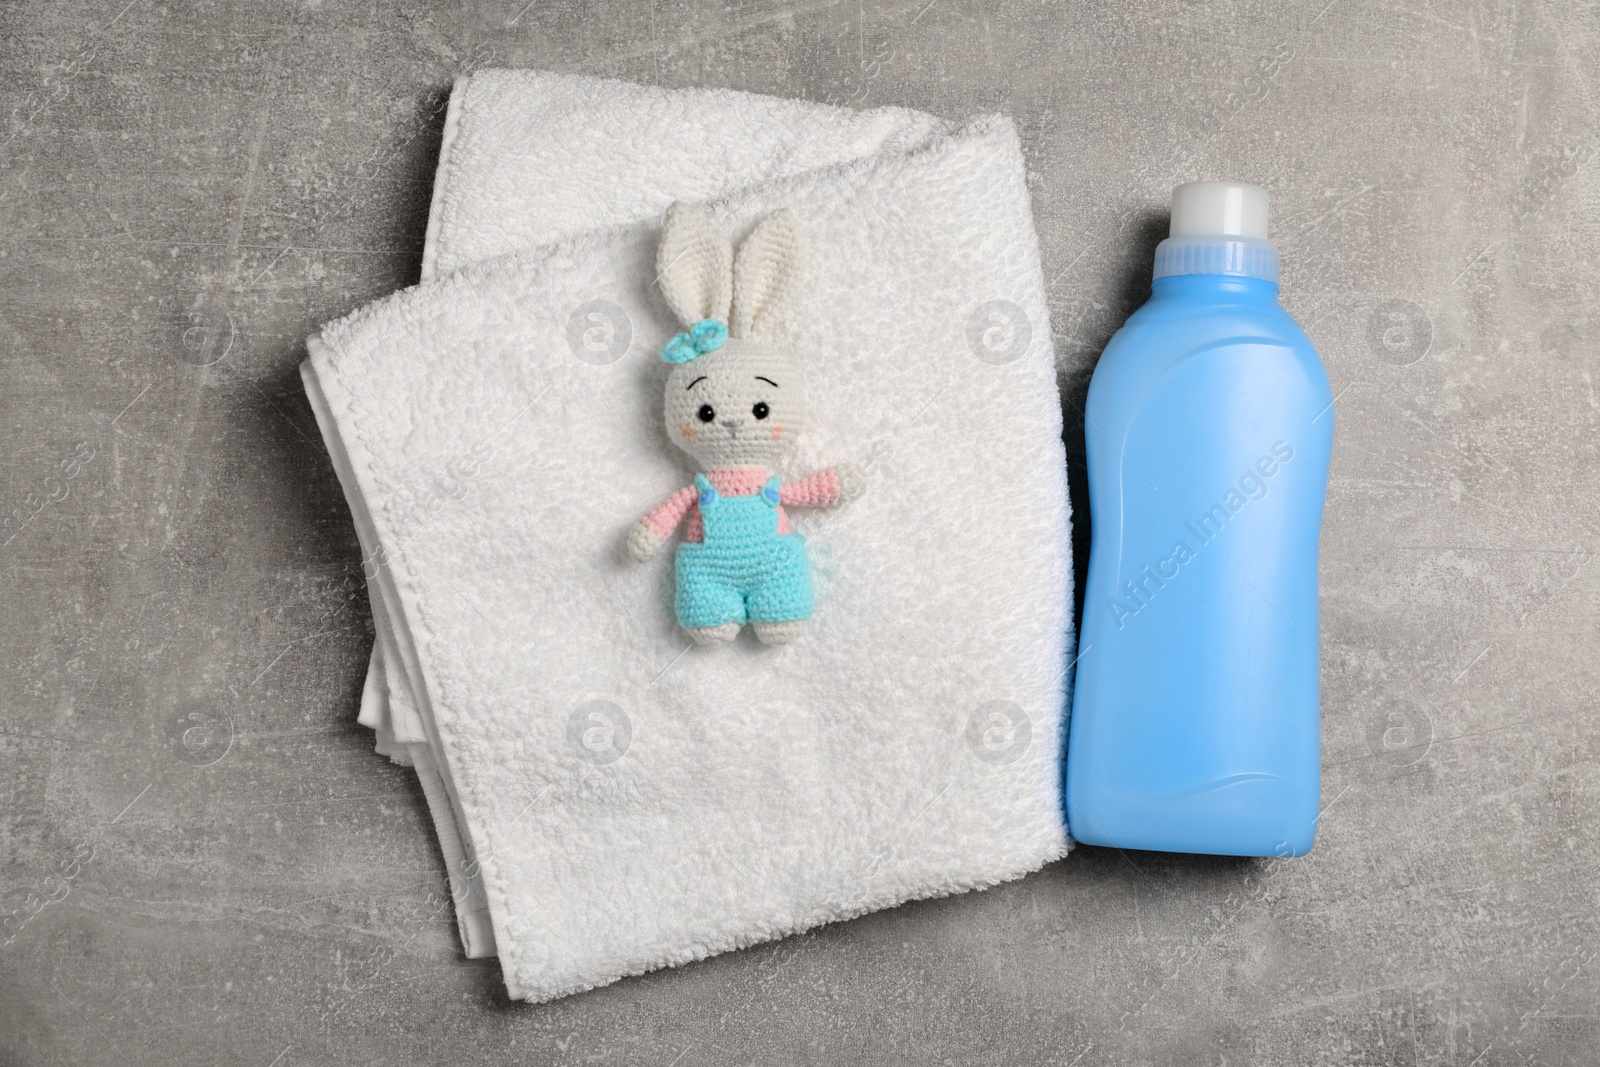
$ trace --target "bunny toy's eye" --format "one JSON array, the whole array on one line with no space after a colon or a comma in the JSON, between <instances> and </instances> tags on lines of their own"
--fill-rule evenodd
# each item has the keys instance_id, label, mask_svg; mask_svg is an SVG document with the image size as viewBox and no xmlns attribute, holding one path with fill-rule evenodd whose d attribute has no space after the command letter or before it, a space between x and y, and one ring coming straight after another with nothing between
<instances>
[{"instance_id":1,"label":"bunny toy's eye","mask_svg":"<svg viewBox=\"0 0 1600 1067\"><path fill-rule=\"evenodd\" d=\"M715 418L715 409L709 404L702 404L697 411L697 416L700 421L706 423L712 422Z\"/></svg>"},{"instance_id":2,"label":"bunny toy's eye","mask_svg":"<svg viewBox=\"0 0 1600 1067\"><path fill-rule=\"evenodd\" d=\"M753 416L758 420L763 420L767 418L770 413L770 408L766 402L762 401L756 403L752 409Z\"/></svg>"}]
</instances>

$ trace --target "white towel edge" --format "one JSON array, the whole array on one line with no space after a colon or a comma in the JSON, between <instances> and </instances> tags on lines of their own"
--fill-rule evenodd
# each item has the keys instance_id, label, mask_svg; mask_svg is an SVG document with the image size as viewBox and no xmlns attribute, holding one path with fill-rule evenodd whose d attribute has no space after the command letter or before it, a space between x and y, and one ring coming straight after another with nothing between
<instances>
[{"instance_id":1,"label":"white towel edge","mask_svg":"<svg viewBox=\"0 0 1600 1067\"><path fill-rule=\"evenodd\" d=\"M452 84L442 135L439 158L435 171L427 226L425 231L420 280L427 281L436 275L440 244L439 238L451 200L448 176L453 164L453 150L461 123L468 85L473 75L459 76Z\"/></svg>"},{"instance_id":2,"label":"white towel edge","mask_svg":"<svg viewBox=\"0 0 1600 1067\"><path fill-rule=\"evenodd\" d=\"M814 916L756 931L736 932L695 945L664 953L647 963L597 975L591 980L563 985L538 988L517 984L509 971L504 974L510 998L531 1003L544 1003L613 984L623 979L686 965L718 955L788 938L830 925L851 921L866 915L917 901L941 899L987 889L1023 878L1066 856L1075 845L1063 829L1060 840L1030 860L987 878L964 878L929 887L923 892L907 895L899 890L860 900L852 906L824 916Z\"/></svg>"},{"instance_id":3,"label":"white towel edge","mask_svg":"<svg viewBox=\"0 0 1600 1067\"><path fill-rule=\"evenodd\" d=\"M467 856L478 855L474 842L456 814L460 809L459 795L446 760L429 759L428 763L442 789L460 845L453 851L441 840L447 862L447 877L453 899L482 899L490 913L490 922L469 921L465 913L471 909L457 908L457 917L468 959L494 955L493 918L494 903L482 882L481 865L468 866ZM308 357L300 367L303 384L349 507L365 560L379 560L376 527L366 508L355 466L350 457L313 361L327 348L320 335L308 339ZM417 750L445 751L434 720L412 640L403 618L395 618L400 600L396 589L386 588L373 601L374 610L387 610L401 663L384 663L387 678L392 679L397 668L403 673L429 739L425 746L393 746L395 751L404 751L414 760ZM391 568L380 564L372 567L377 584L392 580ZM418 771L430 809L434 809L433 797L427 797L429 782L422 782ZM444 816L433 810L436 829Z\"/></svg>"}]
</instances>

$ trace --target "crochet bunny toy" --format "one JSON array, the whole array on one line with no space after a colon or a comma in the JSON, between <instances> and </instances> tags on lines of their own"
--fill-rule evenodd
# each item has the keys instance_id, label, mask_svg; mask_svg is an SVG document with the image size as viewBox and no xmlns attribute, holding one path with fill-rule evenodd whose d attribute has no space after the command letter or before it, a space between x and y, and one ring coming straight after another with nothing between
<instances>
[{"instance_id":1,"label":"crochet bunny toy","mask_svg":"<svg viewBox=\"0 0 1600 1067\"><path fill-rule=\"evenodd\" d=\"M785 644L795 639L813 610L812 578L804 538L792 530L785 507L830 507L858 497L866 487L861 468L848 463L787 482L772 473L807 422L802 362L786 344L772 337L773 321L791 298L800 272L801 244L794 222L787 210L771 213L740 245L736 260L731 243L702 216L680 203L668 210L657 259L658 282L670 308L688 329L665 344L660 357L673 366L665 385L665 426L670 438L699 462L704 473L648 513L631 531L628 550L640 562L655 554L687 516L687 525L676 555L676 615L681 626L701 645L731 642L747 621L766 644Z\"/></svg>"}]
</instances>

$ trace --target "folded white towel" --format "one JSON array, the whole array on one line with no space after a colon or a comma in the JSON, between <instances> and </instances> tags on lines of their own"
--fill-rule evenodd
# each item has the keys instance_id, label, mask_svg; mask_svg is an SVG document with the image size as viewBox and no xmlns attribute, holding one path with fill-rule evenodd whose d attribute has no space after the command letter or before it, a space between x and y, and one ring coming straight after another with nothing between
<instances>
[{"instance_id":1,"label":"folded white towel","mask_svg":"<svg viewBox=\"0 0 1600 1067\"><path fill-rule=\"evenodd\" d=\"M385 746L419 765L447 854L463 880L457 900L469 953L496 944L512 996L540 1000L904 901L1016 878L1065 852L1058 769L1072 599L1066 487L1053 355L1020 155L1010 123L989 117L956 129L910 112L862 115L729 93L677 93L580 78L476 76L527 93L510 137L591 145L593 156L565 155L559 174L443 185L430 226L430 270L471 264L359 312L313 339L305 378L373 568L380 644L362 713ZM870 468L870 493L841 512L794 519L811 540L819 604L810 630L792 647L691 648L672 618L669 553L642 567L628 561L621 542L643 511L689 479L660 427L657 348L677 328L649 288L661 207L696 195L730 232L781 206L800 219L814 259L790 333L812 363L814 424L796 465L854 460ZM577 235L534 220L513 235L483 238L489 203L514 194L589 202ZM570 318L592 301L633 338L625 356L607 364L583 349ZM467 107L451 108L452 159L473 132ZM460 262L436 240L472 217ZM576 193L575 158L585 174L611 174L598 193ZM478 264L475 257L555 237L555 242Z\"/></svg>"},{"instance_id":2,"label":"folded white towel","mask_svg":"<svg viewBox=\"0 0 1600 1067\"><path fill-rule=\"evenodd\" d=\"M673 200L702 201L752 184L890 151L903 151L947 124L922 112L890 107L861 112L719 89L662 90L606 79L536 71L488 70L460 79L452 91L436 175L422 270L423 281L464 265L590 230L659 218ZM376 749L399 764L414 765L429 800L450 794L440 769L420 751L428 743L377 585L370 585L377 632L358 721L376 730ZM495 955L476 866L470 863L450 812L435 809L433 815L448 870L465 952L473 959Z\"/></svg>"}]
</instances>

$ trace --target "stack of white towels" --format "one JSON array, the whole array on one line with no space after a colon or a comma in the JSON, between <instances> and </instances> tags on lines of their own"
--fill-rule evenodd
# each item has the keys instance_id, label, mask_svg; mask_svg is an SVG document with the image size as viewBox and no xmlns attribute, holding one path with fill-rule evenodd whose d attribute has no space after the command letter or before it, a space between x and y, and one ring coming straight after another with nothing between
<instances>
[{"instance_id":1,"label":"stack of white towels","mask_svg":"<svg viewBox=\"0 0 1600 1067\"><path fill-rule=\"evenodd\" d=\"M1059 787L1073 603L1067 490L1055 364L1023 162L1012 123L994 115L955 124L897 107L860 112L720 90L665 90L570 75L488 70L459 81L452 95L427 235L423 282L329 325L311 340L302 375L361 536L378 636L359 715L383 755L416 768L434 818L467 956L499 956L511 996L542 1001L915 899L982 888L1027 874L1068 851ZM818 604L811 626L793 645L693 646L673 620L671 551L637 565L624 548L630 527L695 473L662 430L660 346L678 329L651 282L663 214L673 201L693 202L735 239L772 210L789 208L811 253L789 337L807 357L812 425L795 458L797 473L852 460L867 470L867 494L841 510L794 517L811 550Z\"/></svg>"}]
</instances>

